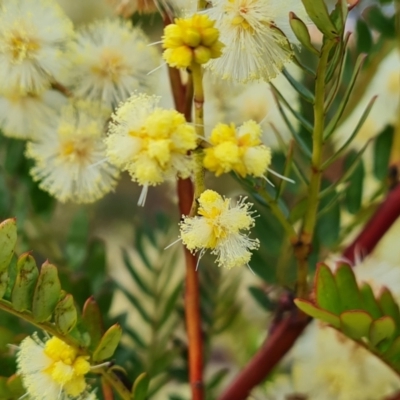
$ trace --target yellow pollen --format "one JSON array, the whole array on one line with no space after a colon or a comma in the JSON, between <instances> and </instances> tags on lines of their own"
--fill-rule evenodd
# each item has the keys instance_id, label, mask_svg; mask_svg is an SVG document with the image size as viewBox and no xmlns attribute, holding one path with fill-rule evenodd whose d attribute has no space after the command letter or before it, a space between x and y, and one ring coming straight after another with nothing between
<instances>
[{"instance_id":1,"label":"yellow pollen","mask_svg":"<svg viewBox=\"0 0 400 400\"><path fill-rule=\"evenodd\" d=\"M32 58L33 54L39 49L38 43L24 35L16 34L11 36L9 44L9 48L10 48L13 60L15 63L19 63L23 62L26 58Z\"/></svg>"},{"instance_id":2,"label":"yellow pollen","mask_svg":"<svg viewBox=\"0 0 400 400\"><path fill-rule=\"evenodd\" d=\"M109 78L114 82L118 82L121 76L123 69L122 55L112 49L105 48L101 55L101 61L99 65L92 67L92 72L98 75L103 78Z\"/></svg>"}]
</instances>

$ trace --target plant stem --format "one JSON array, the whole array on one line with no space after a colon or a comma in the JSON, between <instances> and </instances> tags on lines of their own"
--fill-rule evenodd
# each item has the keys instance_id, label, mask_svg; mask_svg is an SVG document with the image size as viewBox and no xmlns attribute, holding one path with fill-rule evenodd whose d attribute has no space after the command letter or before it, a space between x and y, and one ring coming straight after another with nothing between
<instances>
[{"instance_id":1,"label":"plant stem","mask_svg":"<svg viewBox=\"0 0 400 400\"><path fill-rule=\"evenodd\" d=\"M11 303L5 300L1 299L0 302L0 309L19 318L28 322L32 325L48 333L53 336L57 337L64 342L75 348L79 349L82 354L86 355L88 354L87 350L83 348L82 343L70 336L59 333L54 325L48 322L36 322L31 312L27 311L18 311L13 308Z\"/></svg>"},{"instance_id":2,"label":"plant stem","mask_svg":"<svg viewBox=\"0 0 400 400\"><path fill-rule=\"evenodd\" d=\"M294 250L298 263L297 292L298 297L303 298L307 296L308 290L307 275L308 277L308 257L310 252L316 223L316 219L319 201L319 196L322 174L322 161L323 139L325 119L325 111L324 107L325 99L325 78L329 55L331 49L335 43L334 41L326 41L322 47L321 54L317 70L315 88L314 117L314 127L312 137L313 143L311 163L311 173L310 184L308 190L308 207L304 219L298 242L295 245Z\"/></svg>"},{"instance_id":3,"label":"plant stem","mask_svg":"<svg viewBox=\"0 0 400 400\"><path fill-rule=\"evenodd\" d=\"M131 400L131 394L130 392L115 373L110 369L106 370L102 369L103 370L99 371L105 381L111 385L116 391L123 400Z\"/></svg>"}]
</instances>

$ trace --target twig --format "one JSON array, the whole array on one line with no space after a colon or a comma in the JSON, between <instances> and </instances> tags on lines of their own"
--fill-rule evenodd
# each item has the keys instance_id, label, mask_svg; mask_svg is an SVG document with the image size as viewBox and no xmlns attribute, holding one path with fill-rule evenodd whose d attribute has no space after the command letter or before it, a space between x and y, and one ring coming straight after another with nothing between
<instances>
[{"instance_id":1,"label":"twig","mask_svg":"<svg viewBox=\"0 0 400 400\"><path fill-rule=\"evenodd\" d=\"M219 398L219 400L245 400L253 388L262 382L265 378L289 350L310 320L299 316L297 321L292 315L277 324L273 332L268 338L263 346L243 370ZM400 183L387 197L376 211L374 215L354 242L344 251L343 255L350 260L354 260L354 249L363 249L363 254L369 254L394 222L400 215ZM390 400L400 400L400 396Z\"/></svg>"}]
</instances>

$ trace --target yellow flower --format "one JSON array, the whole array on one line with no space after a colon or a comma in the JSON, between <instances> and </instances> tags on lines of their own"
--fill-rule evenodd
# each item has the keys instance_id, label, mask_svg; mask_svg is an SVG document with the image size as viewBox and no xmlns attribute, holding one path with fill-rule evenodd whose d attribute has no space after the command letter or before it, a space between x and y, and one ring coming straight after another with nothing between
<instances>
[{"instance_id":1,"label":"yellow flower","mask_svg":"<svg viewBox=\"0 0 400 400\"><path fill-rule=\"evenodd\" d=\"M206 15L196 14L189 18L181 18L175 19L175 24L170 24L164 29L163 44L164 51L163 56L166 61L171 67L182 68L188 68L193 62L199 64L205 64L211 59L218 58L222 53L223 44L219 40L219 33L218 29L214 28L214 22Z\"/></svg>"},{"instance_id":2,"label":"yellow flower","mask_svg":"<svg viewBox=\"0 0 400 400\"><path fill-rule=\"evenodd\" d=\"M91 367L86 356L79 355L78 351L61 340L55 337L53 337L44 343L35 335L32 337L26 337L20 344L17 358L18 372L22 378L23 384L27 391L29 398L33 400L52 400L60 398L79 399L86 395L94 399L93 394L88 393L89 388L85 380L85 375L90 371Z\"/></svg>"},{"instance_id":3,"label":"yellow flower","mask_svg":"<svg viewBox=\"0 0 400 400\"><path fill-rule=\"evenodd\" d=\"M110 135L106 138L107 156L111 163L121 169L129 172L133 180L145 187L138 204L143 205L147 187L157 185L169 178L179 177L186 178L191 175L193 159L186 153L196 148L197 139L194 127L186 123L184 116L176 111L157 108L160 98L153 96L135 94L121 105L113 115L109 130Z\"/></svg>"},{"instance_id":4,"label":"yellow flower","mask_svg":"<svg viewBox=\"0 0 400 400\"><path fill-rule=\"evenodd\" d=\"M250 239L247 234L243 234L241 231L249 231L254 225L253 211L251 211L252 204L245 202L246 198L241 198L239 202L235 206L231 207L231 200L223 197L216 192L211 190L207 190L201 194L198 200L199 204L198 216L192 217L185 217L180 224L180 237L183 243L191 252L195 253L200 250L200 258L208 248L211 250L211 254L217 255L217 264L228 269L246 264L251 260L251 250L257 249L259 245L258 239Z\"/></svg>"},{"instance_id":5,"label":"yellow flower","mask_svg":"<svg viewBox=\"0 0 400 400\"><path fill-rule=\"evenodd\" d=\"M211 147L205 149L204 167L219 176L224 173L234 171L243 177L247 175L251 175L255 177L264 177L271 162L271 150L261 143L261 127L256 122L249 120L237 128L232 124L218 124L211 133L210 139Z\"/></svg>"}]
</instances>

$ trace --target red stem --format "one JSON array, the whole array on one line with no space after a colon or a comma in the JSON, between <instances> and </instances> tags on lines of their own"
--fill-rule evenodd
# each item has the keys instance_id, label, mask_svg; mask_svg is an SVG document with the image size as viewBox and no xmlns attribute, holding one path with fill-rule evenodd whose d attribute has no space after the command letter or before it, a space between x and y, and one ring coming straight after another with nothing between
<instances>
[{"instance_id":1,"label":"red stem","mask_svg":"<svg viewBox=\"0 0 400 400\"><path fill-rule=\"evenodd\" d=\"M200 304L200 292L198 275L196 271L197 258L184 247L186 266L185 293L185 316L186 328L188 339L188 352L189 378L192 394L192 400L203 400L204 396L203 373L203 345L201 325ZM173 68L169 68L169 76L176 110L184 114L187 121L191 120L191 108L193 101L193 88L190 80L187 86L183 85L179 70ZM190 179L178 179L177 189L179 201L179 208L181 215L188 215L191 209L194 195L194 191L193 184ZM171 21L168 16L164 16L164 24L168 25Z\"/></svg>"},{"instance_id":2,"label":"red stem","mask_svg":"<svg viewBox=\"0 0 400 400\"><path fill-rule=\"evenodd\" d=\"M253 388L262 382L271 371L289 350L310 320L298 312L297 317L291 316L279 322L262 347L239 374L225 391L219 398L219 400L245 400L248 396ZM354 262L354 256L355 250L362 250L364 255L369 254L393 223L400 215L400 185L397 185L388 195L361 233L349 247L343 253L345 257Z\"/></svg>"}]
</instances>

